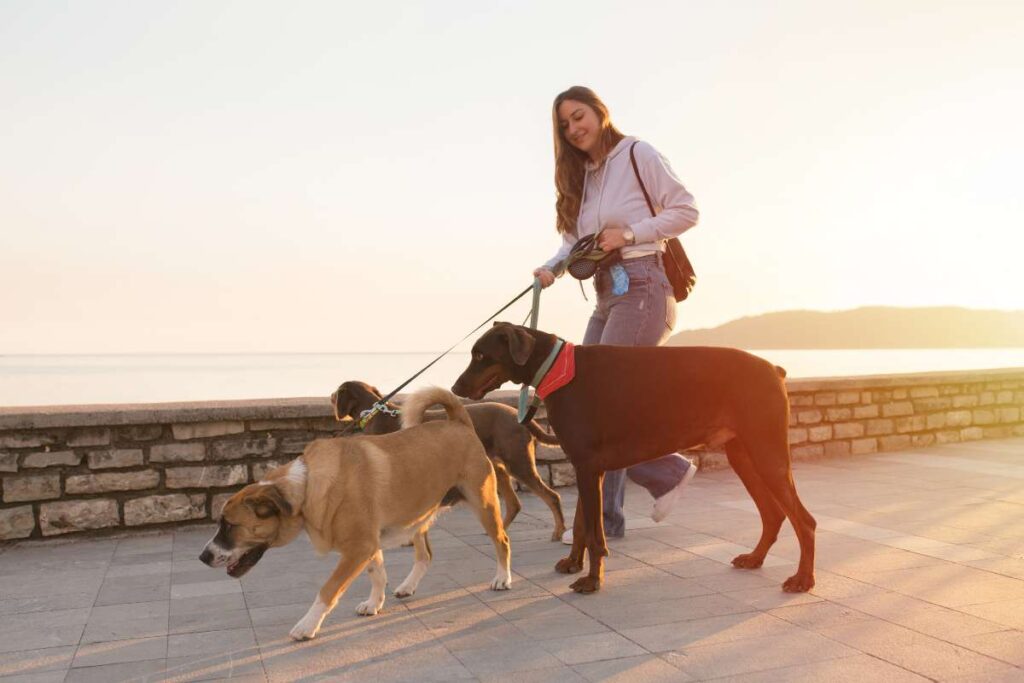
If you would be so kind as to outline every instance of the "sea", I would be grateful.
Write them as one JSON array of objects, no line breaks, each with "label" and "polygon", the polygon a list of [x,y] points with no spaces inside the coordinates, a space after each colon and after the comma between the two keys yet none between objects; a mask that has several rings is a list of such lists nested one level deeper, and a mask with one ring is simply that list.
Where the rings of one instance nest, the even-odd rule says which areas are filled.
[{"label": "sea", "polygon": [[[438,353],[281,353],[277,354],[148,354],[126,355],[0,355],[0,407],[142,403],[296,397],[327,397],[344,380],[361,380],[374,385],[387,394],[437,358]],[[981,349],[763,350],[750,351],[786,369],[790,378],[808,378],[1024,367],[1024,348],[987,348]],[[408,384],[406,390],[432,385],[449,387],[468,364],[468,352],[448,354]]]}]

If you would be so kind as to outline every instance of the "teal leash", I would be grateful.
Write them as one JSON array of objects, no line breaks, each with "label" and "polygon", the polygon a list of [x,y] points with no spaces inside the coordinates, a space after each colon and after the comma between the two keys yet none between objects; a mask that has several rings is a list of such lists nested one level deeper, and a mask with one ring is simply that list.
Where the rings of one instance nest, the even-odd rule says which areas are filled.
[{"label": "teal leash", "polygon": [[[523,424],[531,419],[541,401],[535,394],[531,403],[529,396],[529,389],[531,385],[535,387],[553,363],[561,344],[556,344],[555,351],[545,361],[531,383],[522,385],[518,402],[518,421]],[[535,277],[533,284],[533,294],[529,325],[530,329],[536,330],[539,317],[540,294],[542,289],[540,279]]]}]

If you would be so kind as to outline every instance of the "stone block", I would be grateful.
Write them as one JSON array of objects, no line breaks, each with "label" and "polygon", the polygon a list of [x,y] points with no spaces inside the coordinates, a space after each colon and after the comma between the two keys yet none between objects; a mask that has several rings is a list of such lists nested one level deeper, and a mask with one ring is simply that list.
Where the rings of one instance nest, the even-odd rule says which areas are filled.
[{"label": "stone block", "polygon": [[861,393],[861,403],[866,405],[867,404],[873,404],[873,395],[871,391],[866,391]]},{"label": "stone block", "polygon": [[963,410],[958,411],[951,411],[945,414],[946,416],[946,425],[950,427],[963,427],[971,425],[972,414],[971,411]]},{"label": "stone block", "polygon": [[270,471],[285,463],[277,460],[270,460],[272,461],[258,462],[251,464],[252,474],[251,481],[256,482],[263,480]]},{"label": "stone block", "polygon": [[939,387],[914,387],[910,389],[910,398],[924,398],[939,397]]},{"label": "stone block", "polygon": [[92,500],[66,501],[41,504],[39,519],[41,529],[44,536],[52,536],[86,530],[118,526],[120,521],[116,500],[111,499],[96,499]]},{"label": "stone block", "polygon": [[22,468],[42,468],[54,466],[76,466],[80,464],[82,456],[72,451],[57,451],[53,452],[39,452],[28,454],[22,459]]},{"label": "stone block", "polygon": [[250,432],[274,431],[283,430],[302,430],[308,427],[302,420],[290,419],[281,419],[279,420],[253,420],[248,423],[248,428]]},{"label": "stone block", "polygon": [[890,419],[873,419],[868,421],[866,427],[866,434],[871,436],[885,434],[891,434],[894,430],[894,422]]},{"label": "stone block", "polygon": [[312,418],[307,420],[307,424],[308,428],[318,432],[325,432],[332,433],[346,429],[349,425],[349,420],[339,421],[332,417],[323,417],[321,418]]},{"label": "stone block", "polygon": [[983,391],[978,396],[978,406],[985,406],[992,405],[996,403],[996,396],[994,392],[990,391]]},{"label": "stone block", "polygon": [[871,394],[872,398],[871,402],[878,404],[881,404],[889,402],[892,400],[893,396],[891,391],[872,391]]},{"label": "stone block", "polygon": [[17,458],[17,454],[13,453],[0,453],[0,472],[10,473],[17,472],[18,468]]},{"label": "stone block", "polygon": [[807,460],[822,457],[824,454],[824,445],[820,443],[802,445],[791,448],[791,456],[793,460]]},{"label": "stone block", "polygon": [[837,439],[853,438],[860,437],[865,435],[865,424],[857,422],[836,423],[833,427],[834,434]]},{"label": "stone block", "polygon": [[832,425],[826,425],[821,425],[813,426],[808,429],[808,437],[811,442],[822,442],[830,440],[833,432]]},{"label": "stone block", "polygon": [[234,493],[220,493],[212,496],[210,507],[211,517],[214,521],[218,521],[220,518],[222,510],[224,505],[230,497],[234,495]]},{"label": "stone block", "polygon": [[838,408],[827,408],[825,417],[828,422],[838,422],[851,419],[853,416],[853,409],[849,407],[842,407]]},{"label": "stone block", "polygon": [[113,450],[93,451],[88,453],[88,464],[89,468],[94,470],[120,468],[138,466],[143,465],[143,451],[140,449],[111,449]]},{"label": "stone block", "polygon": [[218,421],[214,422],[172,424],[172,434],[176,440],[185,440],[213,437],[241,433],[245,431],[244,423],[240,421]]},{"label": "stone block", "polygon": [[947,431],[940,431],[935,434],[937,444],[957,443],[961,442],[960,431],[945,430]]},{"label": "stone block", "polygon": [[940,388],[940,394],[944,396],[951,395],[956,395],[961,393],[961,387],[957,385],[946,385],[941,387]]},{"label": "stone block", "polygon": [[850,405],[859,403],[861,400],[861,394],[857,391],[846,391],[842,392],[839,392],[837,396],[837,403],[841,405]]},{"label": "stone block", "polygon": [[1013,426],[1013,434],[1016,436],[1024,436],[1024,424],[1023,424]]},{"label": "stone block", "polygon": [[173,443],[150,446],[149,460],[151,463],[164,462],[193,462],[205,460],[206,446],[204,443],[191,443],[187,444],[179,443]]},{"label": "stone block", "polygon": [[224,487],[247,483],[248,473],[244,464],[226,466],[186,467],[167,468],[165,472],[166,476],[166,487],[174,489],[191,488]]},{"label": "stone block", "polygon": [[121,441],[151,441],[159,439],[163,436],[163,425],[130,425],[119,427],[115,430],[116,440]]},{"label": "stone block", "polygon": [[559,447],[542,444],[538,442],[535,449],[535,457],[537,461],[563,461],[567,458],[564,453]]},{"label": "stone block", "polygon": [[250,438],[242,440],[218,441],[214,442],[210,445],[211,459],[216,460],[233,460],[251,456],[266,456],[273,453],[278,441],[272,436],[258,438]]},{"label": "stone block", "polygon": [[880,411],[879,406],[874,404],[870,405],[855,406],[853,416],[856,419],[878,418]]},{"label": "stone block", "polygon": [[983,439],[1001,439],[1013,437],[1013,431],[1011,425],[997,425],[999,426],[986,427],[982,427]]},{"label": "stone block", "polygon": [[17,502],[43,500],[59,498],[61,494],[60,483],[60,474],[30,475],[11,477],[5,477],[3,481],[3,502]]},{"label": "stone block", "polygon": [[931,430],[940,429],[946,426],[947,418],[945,413],[931,413],[926,416],[926,428]]},{"label": "stone block", "polygon": [[13,449],[41,447],[56,444],[59,440],[59,436],[53,433],[31,432],[27,433],[21,432],[7,433],[0,433],[0,448],[9,448]]},{"label": "stone block", "polygon": [[901,435],[889,435],[880,437],[879,442],[879,451],[895,451],[909,448],[912,444],[911,435],[903,434]]},{"label": "stone block", "polygon": [[851,452],[851,442],[847,441],[831,441],[824,444],[826,457],[850,456]]},{"label": "stone block", "polygon": [[69,433],[66,440],[66,444],[72,447],[95,446],[107,445],[111,443],[111,429],[103,427],[101,428],[83,428],[74,430]]},{"label": "stone block", "polygon": [[811,406],[814,404],[814,394],[790,394],[789,397],[790,405],[794,407]]},{"label": "stone block", "polygon": [[35,529],[36,523],[32,506],[20,506],[0,510],[0,540],[9,540],[29,537]]},{"label": "stone block", "polygon": [[1011,423],[1021,421],[1021,409],[1015,406],[1013,407],[1000,407],[997,411],[999,423]]},{"label": "stone block", "polygon": [[978,397],[975,395],[960,395],[953,397],[953,408],[977,407],[979,403]]},{"label": "stone block", "polygon": [[926,413],[941,410],[948,410],[953,408],[953,397],[940,397],[938,398],[926,398],[913,401],[915,412],[920,413]]},{"label": "stone block", "polygon": [[926,427],[927,421],[926,416],[922,415],[911,415],[913,416],[899,418],[895,421],[895,425],[897,433],[918,432],[923,431]]},{"label": "stone block", "polygon": [[797,413],[797,422],[800,424],[813,424],[820,423],[823,417],[822,412],[816,409],[814,410],[805,410]]},{"label": "stone block", "polygon": [[837,400],[837,396],[836,392],[822,392],[815,394],[814,401],[815,405],[820,406],[831,406],[836,404]]},{"label": "stone block", "polygon": [[808,441],[808,430],[805,428],[790,428],[788,431],[790,444],[799,444]]},{"label": "stone block", "polygon": [[980,440],[985,437],[982,427],[967,427],[960,430],[961,441],[969,441]]},{"label": "stone block", "polygon": [[159,472],[155,470],[144,470],[135,472],[117,472],[97,474],[77,475],[67,477],[65,484],[66,492],[70,494],[84,494],[117,491],[143,490],[157,487],[159,483]]},{"label": "stone block", "polygon": [[882,417],[894,417],[912,415],[914,411],[913,403],[907,401],[898,402],[883,404],[882,406]]},{"label": "stone block", "polygon": [[309,442],[314,440],[315,436],[310,434],[303,434],[305,435],[287,436],[281,439],[280,453],[287,455],[297,455],[302,453]]},{"label": "stone block", "polygon": [[892,391],[892,398],[898,400],[906,399],[909,395],[908,390],[904,389],[896,389]]},{"label": "stone block", "polygon": [[996,415],[994,410],[982,409],[976,409],[972,411],[972,423],[975,425],[987,425],[994,424],[997,420]]},{"label": "stone block", "polygon": [[550,465],[551,473],[551,485],[554,487],[571,486],[576,484],[576,475],[574,467],[569,463],[553,463]]},{"label": "stone block", "polygon": [[206,514],[206,496],[202,494],[172,494],[168,495],[156,495],[133,499],[124,503],[124,521],[127,526],[173,522],[205,518]]},{"label": "stone block", "polygon": [[873,438],[864,438],[862,439],[855,439],[851,441],[851,453],[854,455],[869,454],[878,452],[878,446],[877,439]]},{"label": "stone block", "polygon": [[915,448],[920,447],[926,447],[934,444],[936,440],[935,434],[927,433],[922,434],[912,434],[912,444]]}]

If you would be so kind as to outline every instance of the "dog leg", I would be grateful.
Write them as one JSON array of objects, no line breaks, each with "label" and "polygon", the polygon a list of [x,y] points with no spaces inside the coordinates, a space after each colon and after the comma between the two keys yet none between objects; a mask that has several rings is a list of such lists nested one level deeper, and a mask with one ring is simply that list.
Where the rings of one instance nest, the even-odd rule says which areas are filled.
[{"label": "dog leg", "polygon": [[495,576],[490,585],[492,590],[507,590],[511,587],[512,581],[510,566],[510,542],[501,521],[500,510],[497,495],[497,487],[493,468],[487,459],[487,470],[482,472],[481,482],[479,486],[460,486],[460,490],[475,510],[483,528],[491,539],[495,548],[497,564]]},{"label": "dog leg", "polygon": [[363,616],[374,616],[382,609],[385,599],[385,594],[387,582],[387,577],[383,561],[382,551],[378,549],[370,561],[367,572],[371,580],[371,591],[368,599],[357,606],[356,613]]},{"label": "dog leg", "polygon": [[507,529],[521,510],[521,503],[515,491],[512,481],[508,472],[504,465],[498,462],[493,462],[494,466],[497,486],[500,498],[504,501],[506,510],[502,525]]},{"label": "dog leg", "polygon": [[603,581],[603,569],[604,557],[608,554],[603,525],[602,502],[602,494],[601,487],[604,476],[603,472],[594,472],[577,467],[577,482],[584,520],[584,529],[586,533],[586,547],[589,558],[589,570],[587,575],[578,579],[569,586],[577,593],[591,593],[599,590]]},{"label": "dog leg", "polygon": [[316,599],[303,618],[291,629],[290,636],[296,640],[307,640],[315,637],[324,619],[333,609],[341,595],[371,560],[377,551],[376,547],[365,547],[342,558],[329,579],[322,587]]},{"label": "dog leg", "polygon": [[558,561],[555,566],[555,570],[560,573],[570,574],[577,573],[583,569],[583,562],[585,537],[584,516],[582,510],[582,498],[578,498],[576,510],[574,516],[573,542],[568,556]]},{"label": "dog leg", "polygon": [[776,540],[782,524],[786,516],[757,472],[748,454],[739,439],[734,438],[725,444],[726,453],[730,465],[740,479],[758,509],[762,522],[762,536],[752,553],[739,555],[732,560],[732,564],[738,568],[751,569],[761,567],[767,553]]},{"label": "dog leg", "polygon": [[412,545],[414,546],[415,562],[409,574],[397,588],[394,593],[395,597],[404,598],[411,596],[416,592],[419,583],[425,574],[432,560],[432,555],[426,531],[416,531],[412,539]]},{"label": "dog leg", "polygon": [[544,502],[548,506],[552,513],[555,527],[551,537],[551,541],[560,541],[565,529],[565,522],[561,506],[561,500],[559,494],[548,486],[541,478],[531,460],[528,468],[524,466],[513,470],[512,474]]},{"label": "dog leg", "polygon": [[814,574],[815,536],[816,522],[800,501],[794,484],[788,449],[784,438],[781,446],[772,450],[771,446],[759,445],[758,449],[751,448],[750,444],[744,443],[761,478],[777,503],[786,515],[793,527],[799,543],[801,554],[797,572],[783,583],[783,590],[787,592],[807,592],[815,585]]}]

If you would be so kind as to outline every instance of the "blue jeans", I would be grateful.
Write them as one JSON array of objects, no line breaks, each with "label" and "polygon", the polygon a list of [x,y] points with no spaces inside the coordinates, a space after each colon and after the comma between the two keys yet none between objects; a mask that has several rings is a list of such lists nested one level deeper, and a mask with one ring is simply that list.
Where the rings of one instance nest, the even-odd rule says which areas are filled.
[{"label": "blue jeans", "polygon": [[[582,343],[628,346],[659,346],[670,336],[676,317],[676,304],[671,287],[663,268],[661,254],[621,261],[629,277],[629,290],[618,297],[611,292],[611,277],[602,270],[597,273],[594,284],[597,295],[597,304],[591,317]],[[625,532],[625,519],[623,511],[625,483],[626,476],[645,488],[656,498],[662,496],[676,486],[691,465],[688,460],[674,453],[620,470],[606,472],[603,485],[603,516],[606,536],[621,537]]]}]

